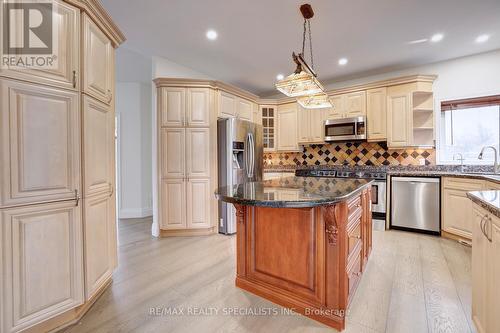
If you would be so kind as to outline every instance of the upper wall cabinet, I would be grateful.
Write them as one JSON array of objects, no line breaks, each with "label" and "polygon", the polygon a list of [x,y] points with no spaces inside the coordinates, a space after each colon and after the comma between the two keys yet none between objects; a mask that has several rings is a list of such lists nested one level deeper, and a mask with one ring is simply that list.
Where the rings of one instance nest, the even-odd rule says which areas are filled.
[{"label": "upper wall cabinet", "polygon": [[277,151],[298,151],[301,149],[298,145],[298,116],[297,112],[298,104],[296,103],[289,103],[289,104],[278,105],[277,118]]},{"label": "upper wall cabinet", "polygon": [[161,127],[209,127],[210,90],[207,88],[192,88],[170,87],[165,87],[160,90],[161,96],[158,96],[161,110]]},{"label": "upper wall cabinet", "polygon": [[[6,76],[43,84],[69,89],[77,90],[80,86],[78,81],[80,66],[80,10],[60,0],[53,0],[53,26],[55,30],[55,37],[57,41],[54,45],[53,50],[54,58],[52,58],[53,64],[52,68],[42,69],[17,69],[14,67],[8,69],[0,68],[0,75]],[[15,23],[18,30],[21,31],[23,22],[20,20]]]},{"label": "upper wall cabinet", "polygon": [[220,90],[218,94],[218,117],[225,118],[233,117],[237,117],[241,119],[249,121],[253,121],[254,107],[256,107],[254,103],[248,100],[234,95],[225,91]]},{"label": "upper wall cabinet", "polygon": [[260,105],[261,115],[261,120],[263,128],[263,141],[264,151],[271,152],[276,150],[276,121],[277,107],[273,105]]},{"label": "upper wall cabinet", "polygon": [[0,149],[2,162],[0,165],[1,177],[0,207],[23,204],[59,200],[66,200],[74,198],[80,190],[80,132],[79,96],[77,92],[25,83],[7,79],[0,79],[0,131],[2,139]]},{"label": "upper wall cabinet", "polygon": [[332,108],[330,108],[328,112],[327,119],[335,119],[362,116],[366,115],[366,91],[360,91],[356,92],[339,95],[330,96],[330,100],[332,104]]},{"label": "upper wall cabinet", "polygon": [[111,104],[113,99],[114,65],[114,49],[110,40],[88,16],[84,13],[83,18],[83,43],[85,47],[83,55],[83,92],[107,104]]},{"label": "upper wall cabinet", "polygon": [[387,90],[386,86],[381,88],[371,89],[366,91],[367,105],[367,127],[368,141],[385,141],[387,138],[387,133],[386,129],[387,125]]},{"label": "upper wall cabinet", "polygon": [[298,106],[298,141],[300,144],[313,143],[324,143],[324,121],[326,117],[329,113],[331,109],[308,109]]}]

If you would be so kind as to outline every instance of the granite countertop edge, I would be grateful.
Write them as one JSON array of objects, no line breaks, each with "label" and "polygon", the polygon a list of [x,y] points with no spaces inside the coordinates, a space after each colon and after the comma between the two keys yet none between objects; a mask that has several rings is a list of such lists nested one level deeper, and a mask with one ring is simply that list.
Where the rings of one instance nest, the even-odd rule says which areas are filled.
[{"label": "granite countertop edge", "polygon": [[214,193],[217,200],[220,200],[227,203],[249,206],[253,206],[275,208],[310,208],[320,206],[326,206],[338,203],[349,199],[370,186],[373,181],[372,179],[365,184],[361,185],[346,195],[339,196],[307,201],[289,201],[285,200],[275,201],[271,201],[254,199],[238,198],[222,195],[216,192]]},{"label": "granite countertop edge", "polygon": [[[481,197],[481,193],[488,192],[493,192],[491,191],[475,191],[473,192],[469,192],[468,191],[467,196],[472,202],[477,204],[492,214],[499,218],[500,218],[500,208],[497,204],[492,204],[491,201],[488,201]],[[500,196],[500,191],[495,191],[498,192]]]}]

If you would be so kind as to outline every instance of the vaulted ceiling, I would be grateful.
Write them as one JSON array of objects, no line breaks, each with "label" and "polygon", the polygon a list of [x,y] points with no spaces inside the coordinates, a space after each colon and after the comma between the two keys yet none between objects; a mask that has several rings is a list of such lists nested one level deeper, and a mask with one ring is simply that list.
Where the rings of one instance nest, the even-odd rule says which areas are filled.
[{"label": "vaulted ceiling", "polygon": [[[306,0],[135,0],[102,0],[104,6],[127,36],[125,47],[147,56],[161,56],[215,78],[238,86],[263,96],[275,93],[274,85],[278,72],[287,75],[294,70],[290,53],[301,50],[302,18],[298,9]],[[311,22],[315,67],[322,82],[329,82],[434,62],[483,52],[500,48],[500,0],[310,0],[315,15]],[[425,42],[412,44],[408,42],[429,38],[435,33],[441,33],[445,36],[439,43]],[[204,35],[209,28],[218,32],[218,40],[210,41]],[[476,37],[482,34],[490,34],[490,39],[484,43],[475,42]],[[338,59],[345,56],[350,61],[344,66],[338,66]]]}]

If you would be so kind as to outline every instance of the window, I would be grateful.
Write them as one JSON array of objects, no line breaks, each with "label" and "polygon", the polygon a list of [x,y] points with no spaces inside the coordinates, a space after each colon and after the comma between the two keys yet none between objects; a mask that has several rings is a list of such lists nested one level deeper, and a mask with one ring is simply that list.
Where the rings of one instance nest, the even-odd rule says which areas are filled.
[{"label": "window", "polygon": [[460,164],[459,160],[453,160],[455,153],[461,153],[465,159],[463,164],[477,164],[492,163],[494,159],[493,153],[489,151],[484,154],[483,160],[478,159],[479,152],[481,151],[482,147],[491,145],[498,149],[500,144],[500,96],[490,96],[464,100],[441,102],[441,135],[439,143],[439,162],[445,164]]}]

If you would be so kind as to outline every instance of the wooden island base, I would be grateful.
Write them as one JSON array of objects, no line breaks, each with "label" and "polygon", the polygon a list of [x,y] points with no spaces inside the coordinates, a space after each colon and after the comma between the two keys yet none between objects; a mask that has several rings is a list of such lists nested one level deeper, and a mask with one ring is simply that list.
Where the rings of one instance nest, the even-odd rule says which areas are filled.
[{"label": "wooden island base", "polygon": [[237,269],[236,286],[323,323],[338,330],[344,330],[346,309],[355,292],[370,253],[372,241],[370,191],[366,190],[347,200],[333,205],[319,206],[308,208],[273,208],[257,206],[247,206],[235,204],[237,217]]}]

